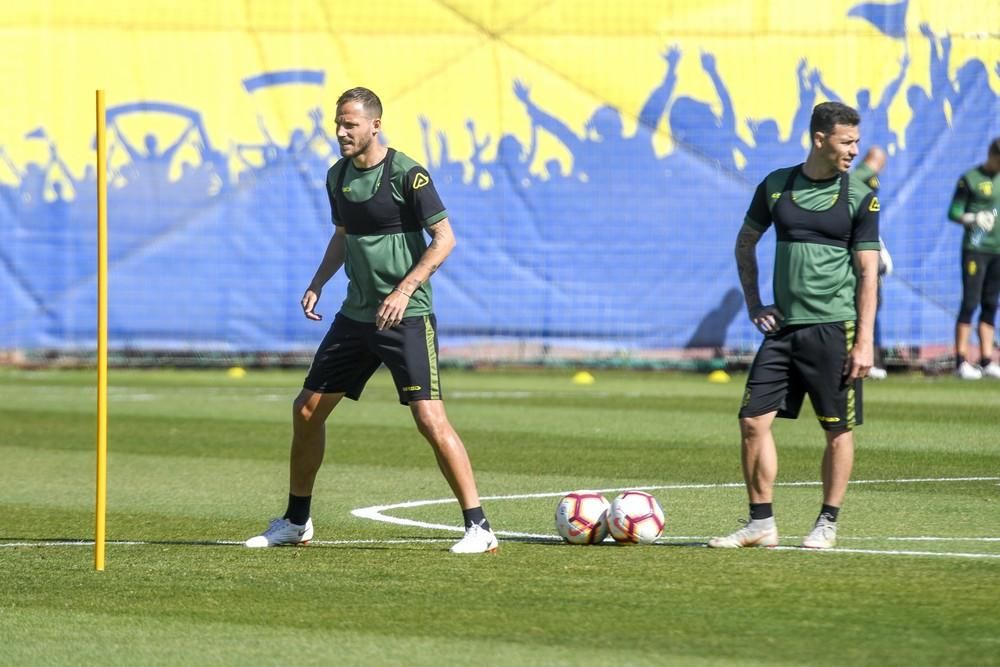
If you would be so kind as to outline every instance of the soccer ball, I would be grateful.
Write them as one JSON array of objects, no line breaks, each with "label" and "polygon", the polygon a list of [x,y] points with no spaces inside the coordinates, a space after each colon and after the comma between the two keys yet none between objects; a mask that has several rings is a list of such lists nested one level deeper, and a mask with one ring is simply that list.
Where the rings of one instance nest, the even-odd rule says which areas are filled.
[{"label": "soccer ball", "polygon": [[568,494],[561,499],[555,510],[555,523],[557,531],[564,540],[572,544],[593,544],[603,541],[608,533],[608,516],[609,504],[605,497],[599,493],[591,491],[577,491]]},{"label": "soccer ball", "polygon": [[657,500],[651,495],[642,491],[630,490],[619,494],[611,503],[608,515],[609,532],[617,542],[630,543],[652,543],[661,535],[664,527],[664,514]]}]

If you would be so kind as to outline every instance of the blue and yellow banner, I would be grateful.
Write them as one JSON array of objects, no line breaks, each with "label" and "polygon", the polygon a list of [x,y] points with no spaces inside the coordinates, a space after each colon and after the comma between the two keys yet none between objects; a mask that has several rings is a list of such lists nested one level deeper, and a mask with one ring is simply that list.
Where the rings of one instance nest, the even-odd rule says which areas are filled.
[{"label": "blue and yellow banner", "polygon": [[[55,0],[0,7],[5,100],[0,146],[0,348],[90,349],[95,345],[95,204],[94,89],[108,95],[111,346],[155,350],[306,350],[323,335],[302,318],[297,305],[331,234],[324,173],[338,156],[332,119],[340,92],[362,84],[381,95],[386,142],[427,166],[454,225],[460,246],[435,278],[436,305],[444,342],[499,338],[618,348],[753,347],[759,339],[743,315],[731,247],[754,188],[768,171],[803,160],[812,105],[835,98],[860,109],[863,144],[884,146],[890,159],[881,177],[882,233],[897,269],[886,281],[880,321],[885,344],[933,344],[949,340],[958,303],[960,229],[945,218],[957,176],[985,158],[987,143],[1000,132],[1000,4],[979,0],[953,6],[927,1],[825,3],[822,7],[789,0],[741,0],[607,3],[530,0],[504,2],[393,0],[350,11],[338,2]],[[344,287],[339,276],[324,293],[325,310],[335,311]],[[760,260],[764,287],[771,279],[766,242]]]}]

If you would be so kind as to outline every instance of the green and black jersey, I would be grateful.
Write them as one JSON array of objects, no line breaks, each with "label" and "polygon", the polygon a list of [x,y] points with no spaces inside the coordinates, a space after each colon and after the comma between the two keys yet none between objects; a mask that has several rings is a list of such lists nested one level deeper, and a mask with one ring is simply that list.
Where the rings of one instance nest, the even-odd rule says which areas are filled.
[{"label": "green and black jersey", "polygon": [[846,173],[821,181],[814,181],[803,174],[801,165],[772,171],[758,186],[743,223],[760,232],[774,225],[777,238],[773,284],[775,304],[784,316],[783,325],[797,325],[857,320],[855,296],[857,281],[851,251],[879,250],[878,199],[868,186]]},{"label": "green and black jersey", "polygon": [[[327,175],[327,188],[334,224],[343,227],[346,234],[345,270],[349,281],[347,297],[339,310],[344,316],[360,322],[374,322],[379,304],[417,263],[427,248],[424,229],[447,217],[447,213],[426,169],[402,153],[389,148],[386,158],[376,166],[358,170],[349,159],[341,159],[330,168]],[[427,282],[414,292],[404,314],[405,318],[432,313],[431,283]]]},{"label": "green and black jersey", "polygon": [[[959,180],[949,208],[949,219],[959,222],[963,213],[974,213],[985,210],[1000,210],[1000,173],[988,174],[981,165],[965,172]],[[1000,224],[996,224],[990,232],[985,232],[974,225],[966,226],[963,239],[963,249],[996,254],[1000,254]]]}]

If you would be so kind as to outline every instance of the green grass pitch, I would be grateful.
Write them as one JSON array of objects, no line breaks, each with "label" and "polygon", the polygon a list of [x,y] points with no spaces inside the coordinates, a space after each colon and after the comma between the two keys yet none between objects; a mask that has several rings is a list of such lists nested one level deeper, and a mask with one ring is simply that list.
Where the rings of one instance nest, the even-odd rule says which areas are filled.
[{"label": "green grass pitch", "polygon": [[[778,421],[779,481],[775,502],[783,549],[718,551],[702,547],[707,537],[732,531],[747,511],[740,476],[736,418],[743,378],[716,385],[694,374],[597,371],[594,385],[573,385],[570,371],[443,372],[448,412],[470,451],[488,516],[502,539],[498,555],[454,556],[446,549],[461,533],[456,503],[414,503],[451,497],[446,485],[384,372],[375,376],[361,402],[343,404],[328,422],[328,456],[314,495],[315,543],[305,548],[247,550],[238,544],[284,510],[291,403],[304,372],[251,371],[243,378],[229,378],[224,371],[111,371],[106,571],[94,572],[94,516],[96,382],[94,372],[0,370],[0,663],[16,665],[314,664],[319,665],[695,665],[793,664],[980,665],[1000,662],[1000,383],[900,377],[866,385],[866,424],[858,430],[857,462],[841,520],[841,544],[831,553],[795,549],[819,510],[818,476],[823,437],[807,406],[800,421]],[[664,506],[667,523],[661,543],[647,546],[569,546],[556,541],[552,516],[560,491],[648,488]],[[386,505],[380,521],[351,512]]]}]

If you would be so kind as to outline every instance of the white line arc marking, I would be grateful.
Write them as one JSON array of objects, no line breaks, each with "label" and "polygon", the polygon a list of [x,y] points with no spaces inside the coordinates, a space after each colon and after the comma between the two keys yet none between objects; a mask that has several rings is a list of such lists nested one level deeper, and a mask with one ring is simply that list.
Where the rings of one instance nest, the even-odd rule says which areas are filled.
[{"label": "white line arc marking", "polygon": [[[386,515],[387,511],[436,505],[458,503],[454,497],[441,499],[417,500],[355,509],[350,513],[356,517],[397,525],[461,533],[465,529],[457,526],[427,522]],[[997,482],[1000,476],[978,477],[920,478],[852,480],[851,485],[944,483],[955,482]],[[824,551],[843,553],[861,553],[890,555],[941,556],[975,558],[1000,558],[1000,554],[882,550],[835,548]],[[645,490],[673,490],[743,488],[743,483],[700,483],[692,484],[644,485],[591,490],[601,493],[612,493],[628,489]],[[991,537],[955,538],[931,536],[914,537],[872,537],[856,538],[869,540],[880,539],[899,541],[977,541],[994,542],[1000,539]],[[513,500],[561,497],[572,491],[550,492],[483,496],[481,500]],[[501,530],[494,530],[498,536],[554,541],[559,541],[558,536]],[[779,482],[774,486],[785,487],[810,487],[821,486],[821,481],[803,481],[799,482]],[[688,537],[672,536],[672,539],[705,541],[707,537]],[[803,550],[798,547],[780,546],[776,549]]]}]

